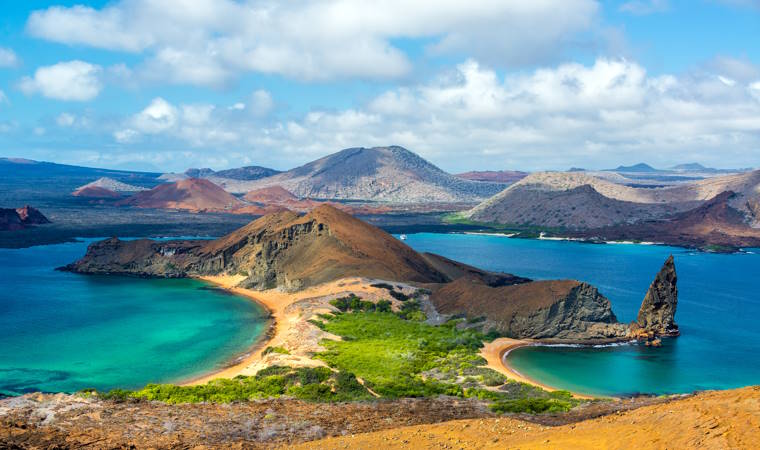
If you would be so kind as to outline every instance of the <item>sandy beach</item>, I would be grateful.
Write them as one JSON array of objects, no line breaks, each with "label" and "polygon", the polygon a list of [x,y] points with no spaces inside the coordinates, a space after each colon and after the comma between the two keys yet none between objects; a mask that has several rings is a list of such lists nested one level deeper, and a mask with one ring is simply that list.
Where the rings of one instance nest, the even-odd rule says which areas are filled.
[{"label": "sandy beach", "polygon": [[[199,385],[218,378],[232,378],[239,375],[253,375],[260,370],[276,363],[296,367],[312,367],[325,365],[322,361],[310,358],[312,354],[322,350],[318,343],[325,338],[339,340],[340,337],[322,331],[307,321],[317,314],[332,311],[328,300],[354,293],[371,300],[379,300],[387,297],[387,290],[370,286],[373,281],[360,278],[346,278],[323,284],[292,293],[285,292],[275,289],[260,291],[236,287],[245,277],[238,275],[200,276],[199,279],[255,301],[264,307],[271,313],[272,323],[270,330],[247,354],[228,367],[185,381],[182,385]],[[286,348],[290,354],[270,353],[262,356],[262,351],[271,346]]]},{"label": "sandy beach", "polygon": [[[518,348],[533,345],[534,341],[505,338],[498,338],[491,342],[486,343],[481,350],[481,355],[486,359],[488,367],[505,375],[511,379],[542,388],[551,392],[559,389],[544,384],[524,376],[509,366],[504,358],[509,352]],[[598,397],[572,392],[573,396],[580,399],[593,399]]]}]

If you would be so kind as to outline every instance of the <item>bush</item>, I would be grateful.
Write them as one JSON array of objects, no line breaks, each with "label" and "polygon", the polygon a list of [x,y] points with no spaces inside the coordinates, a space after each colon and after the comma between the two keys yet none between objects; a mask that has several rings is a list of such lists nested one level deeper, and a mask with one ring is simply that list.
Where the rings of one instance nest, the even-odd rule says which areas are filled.
[{"label": "bush", "polygon": [[491,410],[498,413],[528,413],[535,414],[544,413],[565,412],[571,409],[574,405],[569,402],[555,399],[537,398],[523,398],[525,399],[505,400],[497,401],[490,405]]},{"label": "bush", "polygon": [[265,355],[272,353],[275,353],[289,355],[290,353],[288,350],[282,347],[276,346],[269,346],[262,352],[262,356]]},{"label": "bush", "polygon": [[392,290],[390,291],[389,292],[389,296],[390,295],[397,300],[404,302],[408,300],[409,300],[410,297],[404,293],[393,290]]}]

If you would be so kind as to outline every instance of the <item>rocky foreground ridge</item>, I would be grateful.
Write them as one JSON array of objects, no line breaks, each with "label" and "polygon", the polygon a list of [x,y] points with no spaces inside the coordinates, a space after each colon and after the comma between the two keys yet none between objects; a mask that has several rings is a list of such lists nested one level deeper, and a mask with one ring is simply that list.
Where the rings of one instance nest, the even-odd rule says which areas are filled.
[{"label": "rocky foreground ridge", "polygon": [[[429,303],[438,313],[451,316],[463,315],[511,337],[569,341],[596,341],[619,340],[631,337],[631,326],[618,323],[609,301],[591,285],[573,280],[534,281],[509,274],[489,272],[433,254],[420,254],[389,234],[329,205],[323,205],[302,216],[289,211],[271,214],[258,219],[228,235],[214,241],[176,241],[162,242],[147,240],[124,241],[114,238],[92,244],[82,259],[63,268],[77,273],[121,274],[151,277],[182,277],[227,274],[244,276],[239,286],[258,290],[277,289],[291,292],[348,277],[358,277],[412,283],[430,290]],[[660,335],[672,321],[677,302],[675,270],[671,260],[662,270],[672,271],[673,275],[659,275],[652,288],[658,293],[639,316],[642,320],[636,329],[640,335]],[[673,292],[668,297],[660,292]]]}]

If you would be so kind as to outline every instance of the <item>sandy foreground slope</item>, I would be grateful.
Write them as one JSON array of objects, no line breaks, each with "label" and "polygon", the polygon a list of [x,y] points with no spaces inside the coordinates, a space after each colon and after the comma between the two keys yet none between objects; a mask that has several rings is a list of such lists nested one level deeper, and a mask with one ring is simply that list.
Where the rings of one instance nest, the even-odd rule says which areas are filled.
[{"label": "sandy foreground slope", "polygon": [[712,391],[679,400],[558,427],[548,427],[510,418],[467,419],[428,425],[409,426],[376,432],[324,439],[289,448],[314,449],[384,449],[403,448],[426,449],[524,449],[545,448],[570,449],[760,449],[760,387],[756,386],[728,391]]}]

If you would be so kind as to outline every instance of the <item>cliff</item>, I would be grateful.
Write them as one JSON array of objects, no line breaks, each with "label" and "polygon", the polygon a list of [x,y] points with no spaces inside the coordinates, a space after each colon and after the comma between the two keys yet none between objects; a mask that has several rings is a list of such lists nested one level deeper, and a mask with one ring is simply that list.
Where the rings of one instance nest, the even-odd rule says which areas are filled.
[{"label": "cliff", "polygon": [[679,335],[678,327],[674,321],[678,301],[677,278],[673,256],[671,255],[666,261],[647,291],[635,323],[631,326],[648,331],[660,336],[675,336]]},{"label": "cliff", "polygon": [[677,301],[676,273],[674,260],[671,255],[660,270],[645,296],[638,314],[637,321],[629,325],[618,322],[609,300],[590,284],[573,280],[553,280],[511,283],[507,285],[489,284],[486,278],[470,276],[463,276],[434,290],[430,300],[438,313],[451,316],[464,315],[470,320],[478,319],[482,321],[484,329],[494,329],[509,337],[535,339],[547,342],[607,342],[631,339],[648,339],[663,336],[678,336],[678,328],[674,323]]}]

